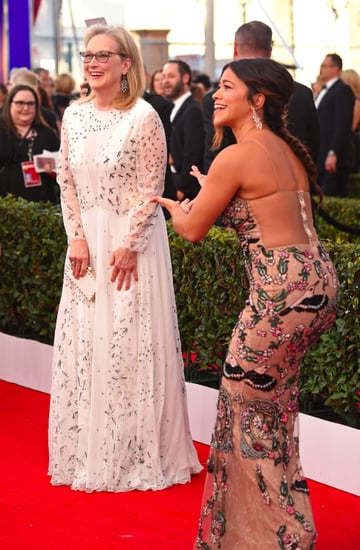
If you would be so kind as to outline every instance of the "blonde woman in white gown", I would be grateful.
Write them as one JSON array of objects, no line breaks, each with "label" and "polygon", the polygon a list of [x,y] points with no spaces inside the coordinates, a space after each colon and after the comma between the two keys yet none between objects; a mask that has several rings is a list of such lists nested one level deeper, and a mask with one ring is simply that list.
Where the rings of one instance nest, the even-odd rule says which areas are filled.
[{"label": "blonde woman in white gown", "polygon": [[[178,329],[169,250],[165,223],[161,207],[149,201],[163,190],[167,151],[163,128],[157,113],[141,98],[144,88],[143,63],[135,42],[127,31],[112,27],[92,26],[85,37],[85,52],[81,52],[86,76],[92,90],[91,95],[68,107],[64,114],[58,180],[60,186],[63,217],[69,245],[66,262],[75,280],[65,275],[55,334],[49,433],[50,473],[52,485],[68,485],[77,490],[102,491],[155,490],[190,481],[192,474],[201,470],[189,429],[181,349]],[[88,266],[96,273],[95,299],[89,301],[80,288],[85,280]]]}]

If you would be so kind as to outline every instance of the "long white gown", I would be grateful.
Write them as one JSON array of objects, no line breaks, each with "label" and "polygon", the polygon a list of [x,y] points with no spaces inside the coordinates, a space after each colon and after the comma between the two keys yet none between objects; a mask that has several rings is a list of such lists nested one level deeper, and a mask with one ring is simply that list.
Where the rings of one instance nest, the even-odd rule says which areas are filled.
[{"label": "long white gown", "polygon": [[[189,482],[192,474],[201,470],[189,429],[182,356],[177,321],[170,256],[165,222],[161,207],[149,201],[152,196],[162,193],[166,162],[166,144],[161,121],[150,105],[141,99],[128,111],[97,111],[92,102],[72,105],[66,110],[63,121],[58,181],[61,187],[63,217],[68,240],[86,238],[90,253],[90,264],[96,274],[96,301],[88,301],[71,281],[65,277],[58,315],[54,345],[53,372],[49,426],[49,473],[52,485],[69,485],[74,489],[88,491],[160,490],[173,484]],[[139,281],[132,283],[130,290],[118,291],[110,279],[112,268],[109,264],[112,252],[120,246],[137,252]]]}]

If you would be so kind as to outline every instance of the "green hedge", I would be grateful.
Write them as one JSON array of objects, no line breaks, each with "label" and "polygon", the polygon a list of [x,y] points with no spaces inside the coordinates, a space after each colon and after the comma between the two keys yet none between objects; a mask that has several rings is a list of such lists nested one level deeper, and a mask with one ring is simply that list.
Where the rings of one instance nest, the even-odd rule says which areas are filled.
[{"label": "green hedge", "polygon": [[20,199],[16,199],[9,195],[5,198],[0,198],[0,244],[1,248],[0,265],[0,330],[23,337],[27,337],[48,343],[52,343],[57,307],[61,292],[62,272],[66,248],[66,241],[60,208],[49,203],[33,203]]},{"label": "green hedge", "polygon": [[[187,380],[214,386],[218,384],[221,367],[233,326],[246,298],[247,284],[240,246],[233,232],[213,227],[206,238],[199,243],[190,243],[177,236],[169,223],[168,228],[181,337],[185,360],[185,372]],[[0,268],[0,331],[52,344],[56,316],[56,312],[61,290],[63,265],[66,248],[66,240],[59,207],[28,202],[8,196],[0,200],[0,243],[1,247]],[[360,341],[359,311],[360,293],[360,244],[344,242],[338,233],[335,239],[325,244],[337,268],[341,286],[340,308],[336,323],[307,355],[301,377],[301,398],[305,408],[312,409],[316,403],[322,406],[328,406],[344,417],[349,424],[356,425],[358,417],[357,410],[359,401],[360,377],[359,345]],[[344,208],[343,199],[324,200],[324,208],[335,208],[337,200],[338,213]],[[353,219],[353,206],[344,212],[342,222],[347,223]],[[325,239],[326,225],[318,223],[320,235]],[[360,201],[352,199],[355,208],[359,208]]]},{"label": "green hedge", "polygon": [[[330,197],[325,197],[321,205],[322,209],[336,221],[351,228],[355,228],[360,229],[360,199],[346,198],[341,199]],[[318,232],[321,239],[330,240],[337,242],[351,242],[360,244],[360,234],[358,235],[347,232],[340,231],[323,219],[320,215],[315,213],[315,221]]]}]

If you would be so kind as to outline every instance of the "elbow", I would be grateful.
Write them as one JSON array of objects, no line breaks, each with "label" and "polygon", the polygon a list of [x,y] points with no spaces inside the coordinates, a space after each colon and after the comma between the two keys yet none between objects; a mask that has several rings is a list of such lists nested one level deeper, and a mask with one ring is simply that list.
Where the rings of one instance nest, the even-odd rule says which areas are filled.
[{"label": "elbow", "polygon": [[198,242],[203,239],[206,235],[206,232],[199,232],[196,228],[185,231],[182,236],[188,241],[193,243]]},{"label": "elbow", "polygon": [[173,226],[175,231],[182,237],[186,240],[193,243],[200,241],[206,234],[206,233],[201,232],[196,228],[188,225],[177,223],[173,221]]}]

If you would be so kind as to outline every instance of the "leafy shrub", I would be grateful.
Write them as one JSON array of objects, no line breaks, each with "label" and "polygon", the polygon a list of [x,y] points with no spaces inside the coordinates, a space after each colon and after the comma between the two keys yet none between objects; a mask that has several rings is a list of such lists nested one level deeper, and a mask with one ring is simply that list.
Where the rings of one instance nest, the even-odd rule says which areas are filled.
[{"label": "leafy shrub", "polygon": [[[247,282],[241,248],[234,233],[214,226],[200,243],[189,243],[176,234],[169,223],[168,230],[180,332],[185,361],[185,373],[187,380],[217,387],[223,361],[234,324],[247,296]],[[0,279],[0,330],[17,336],[26,337],[52,344],[58,303],[61,291],[63,266],[66,249],[66,238],[59,208],[50,204],[32,203],[8,196],[0,199]],[[339,314],[336,323],[306,355],[300,381],[302,402],[329,406],[344,417],[348,423],[355,425],[357,421],[357,409],[360,398],[360,362],[359,358],[360,342],[359,310],[360,296],[360,244],[346,242],[338,234],[330,241],[326,241],[325,245],[337,268],[341,288]],[[343,215],[342,223],[359,222],[359,201],[327,198],[323,206],[334,210],[334,218]],[[318,229],[323,239],[333,231],[324,224]]]},{"label": "leafy shrub", "polygon": [[1,248],[0,267],[1,284],[0,289],[0,330],[23,337],[27,337],[48,343],[52,342],[58,304],[61,291],[62,271],[66,249],[66,241],[60,209],[50,203],[34,203],[8,196],[0,200],[0,244]]}]

